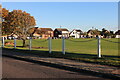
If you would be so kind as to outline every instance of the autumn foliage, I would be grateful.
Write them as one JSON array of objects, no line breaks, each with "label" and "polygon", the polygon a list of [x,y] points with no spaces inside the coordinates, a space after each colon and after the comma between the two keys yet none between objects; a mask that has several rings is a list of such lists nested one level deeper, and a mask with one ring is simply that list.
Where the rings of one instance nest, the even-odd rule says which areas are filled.
[{"label": "autumn foliage", "polygon": [[5,22],[7,15],[8,17],[9,10],[6,10],[4,7],[2,10],[2,35],[4,35],[10,33],[9,30],[9,28],[10,30],[9,25],[8,26],[6,20]]},{"label": "autumn foliage", "polygon": [[9,34],[13,33],[19,36],[23,41],[23,46],[25,46],[25,41],[28,35],[29,36],[30,36],[30,32],[29,34],[28,31],[29,29],[34,27],[36,24],[34,17],[30,15],[31,14],[24,12],[26,11],[18,10],[14,10],[10,12],[4,8],[2,10],[2,16],[3,20],[2,25],[3,23],[2,28],[3,34]]},{"label": "autumn foliage", "polygon": [[0,4],[0,36],[2,31],[2,29],[1,31],[2,21],[2,6]]}]

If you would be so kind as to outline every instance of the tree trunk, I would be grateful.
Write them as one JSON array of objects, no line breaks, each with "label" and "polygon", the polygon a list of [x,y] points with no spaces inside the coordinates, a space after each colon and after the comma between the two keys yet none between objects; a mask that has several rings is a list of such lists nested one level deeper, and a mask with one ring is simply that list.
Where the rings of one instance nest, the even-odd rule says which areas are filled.
[{"label": "tree trunk", "polygon": [[24,39],[23,39],[23,46],[24,48],[26,44],[26,40]]}]

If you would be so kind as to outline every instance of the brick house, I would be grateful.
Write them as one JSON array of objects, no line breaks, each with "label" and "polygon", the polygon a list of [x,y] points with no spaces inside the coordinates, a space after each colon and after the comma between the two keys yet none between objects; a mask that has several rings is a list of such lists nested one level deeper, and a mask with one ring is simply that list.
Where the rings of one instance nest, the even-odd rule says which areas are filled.
[{"label": "brick house", "polygon": [[34,37],[36,37],[44,39],[48,39],[48,37],[53,37],[53,30],[50,28],[37,28],[33,34]]}]

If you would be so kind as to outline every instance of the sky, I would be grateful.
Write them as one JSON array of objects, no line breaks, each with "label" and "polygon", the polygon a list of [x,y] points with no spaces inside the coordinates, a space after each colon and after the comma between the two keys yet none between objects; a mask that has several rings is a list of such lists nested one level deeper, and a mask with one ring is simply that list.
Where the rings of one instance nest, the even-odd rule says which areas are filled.
[{"label": "sky", "polygon": [[0,0],[3,2],[119,2],[119,0]]},{"label": "sky", "polygon": [[37,27],[41,27],[52,28],[54,30],[56,28],[60,28],[61,25],[61,28],[66,28],[71,31],[73,29],[81,29],[83,31],[88,31],[89,29],[96,28],[100,30],[103,28],[106,28],[107,30],[111,30],[115,31],[118,30],[118,3],[116,2],[3,2],[2,4],[3,8],[5,8],[11,11],[15,9],[16,10],[20,9],[21,10],[26,11],[26,12],[31,14],[32,17],[33,15],[36,21],[36,25]]}]

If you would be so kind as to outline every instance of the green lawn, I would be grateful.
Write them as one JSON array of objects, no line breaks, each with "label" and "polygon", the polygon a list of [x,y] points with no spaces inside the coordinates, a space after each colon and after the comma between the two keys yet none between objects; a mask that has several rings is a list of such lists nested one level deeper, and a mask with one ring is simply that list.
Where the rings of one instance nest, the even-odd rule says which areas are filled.
[{"label": "green lawn", "polygon": [[[45,41],[45,39],[33,39],[32,42],[32,51],[29,51],[29,40],[26,41],[26,45],[27,43],[28,47],[20,47],[22,46],[22,42],[21,40],[17,40],[17,51],[21,51],[22,49],[22,52],[28,53],[35,54],[37,53],[38,55],[55,57],[71,59],[79,61],[89,62],[102,64],[116,66],[120,66],[120,58],[117,57],[118,56],[120,57],[120,55],[118,53],[119,49],[118,48],[118,43],[114,43],[106,41],[105,41],[101,39],[101,48],[102,50],[101,55],[102,53],[102,58],[97,58],[97,39],[92,41],[86,42],[78,42],[81,41],[93,40],[91,39],[73,39],[67,40],[66,38],[65,43],[65,49],[66,53],[64,56],[62,53],[62,40],[60,39],[52,39],[52,54],[50,54],[47,52],[45,51],[48,51],[48,41]],[[114,41],[114,42],[118,42],[118,39],[105,39],[107,40]],[[15,47],[8,45],[10,46],[5,46],[5,48],[11,49],[9,48],[13,48]],[[7,42],[9,41],[14,42],[13,40],[6,40]],[[37,47],[40,47],[38,50]],[[106,55],[108,56],[105,56]]]},{"label": "green lawn", "polygon": [[[70,39],[73,41],[67,40],[65,40],[65,51],[69,53],[73,53],[86,54],[93,54],[97,55],[97,39],[92,41],[84,42],[73,42],[76,41],[83,41],[92,40],[90,39]],[[101,40],[101,52],[102,50],[101,54],[104,55],[118,56],[118,43],[106,42],[108,41]],[[36,50],[43,50],[48,51],[48,41],[46,41],[44,42],[45,39],[33,39],[32,42],[32,46],[33,48],[31,49]],[[60,51],[61,53],[62,49],[62,40],[60,39],[52,39],[52,51]],[[22,42],[21,40],[17,40],[17,47],[18,45],[17,49],[29,49],[28,47],[24,48],[18,46],[22,46]],[[106,39],[108,40],[118,42],[118,39]],[[26,43],[29,47],[29,40],[27,40]],[[41,47],[40,49],[36,49],[35,47]],[[8,41],[12,41],[13,43],[13,40],[5,40]],[[10,46],[5,46],[8,47],[10,48]],[[12,46],[11,48],[13,48]]]}]

